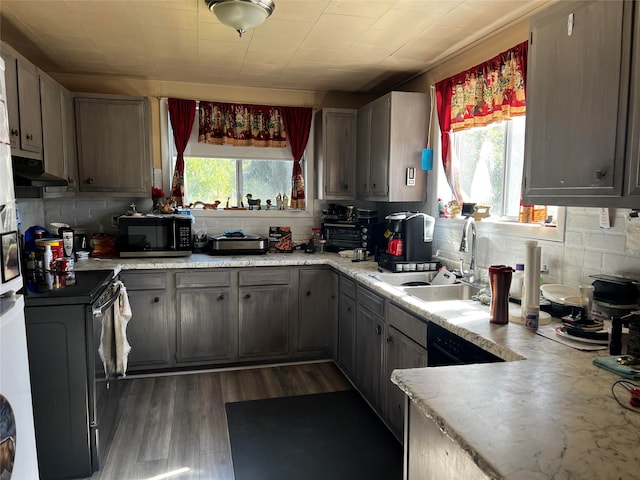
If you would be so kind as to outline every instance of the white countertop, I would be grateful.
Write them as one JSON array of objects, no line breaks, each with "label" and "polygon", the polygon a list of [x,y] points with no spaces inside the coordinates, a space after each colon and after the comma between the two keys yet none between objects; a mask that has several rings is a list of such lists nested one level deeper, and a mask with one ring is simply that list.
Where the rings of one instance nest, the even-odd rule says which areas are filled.
[{"label": "white countertop", "polygon": [[[412,400],[421,412],[438,424],[444,433],[463,448],[490,477],[509,479],[640,479],[640,413],[623,409],[613,398],[610,387],[619,377],[591,364],[595,356],[609,354],[606,350],[595,352],[579,351],[536,334],[517,324],[497,325],[489,324],[489,308],[475,301],[421,302],[369,276],[378,271],[376,262],[352,262],[335,254],[312,254],[294,253],[247,256],[213,256],[197,254],[179,259],[93,259],[76,263],[76,270],[113,268],[115,272],[130,269],[194,268],[312,265],[327,264],[352,277],[409,311],[441,325],[506,360],[500,363],[399,370],[393,372],[392,379]],[[621,388],[621,399],[628,400],[628,393]]]}]

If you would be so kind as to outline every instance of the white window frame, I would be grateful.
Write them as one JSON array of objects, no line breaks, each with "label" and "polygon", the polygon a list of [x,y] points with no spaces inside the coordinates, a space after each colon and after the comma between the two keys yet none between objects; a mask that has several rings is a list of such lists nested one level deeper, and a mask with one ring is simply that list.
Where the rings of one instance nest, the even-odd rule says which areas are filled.
[{"label": "white window frame", "polygon": [[[488,217],[477,223],[480,230],[483,234],[493,234],[510,236],[514,237],[548,241],[555,242],[565,242],[566,216],[566,207],[559,207],[557,214],[556,227],[548,227],[538,224],[526,224],[508,220]],[[437,180],[434,184],[435,195],[434,193],[435,206],[437,205],[438,191],[438,187],[442,182],[447,183],[442,165],[441,132],[436,110],[434,107],[431,120],[432,125],[436,125],[435,134],[432,140],[434,151],[434,160],[437,164],[436,169]],[[459,217],[455,219],[438,218],[437,223],[444,222],[458,222],[462,225],[464,218]]]},{"label": "white window frame", "polygon": [[[215,210],[193,209],[191,213],[195,216],[215,217],[216,216],[248,218],[266,217],[283,219],[313,217],[314,207],[314,201],[313,196],[315,180],[314,174],[313,135],[312,127],[302,163],[303,172],[305,179],[306,206],[304,210],[299,209],[277,210]],[[286,149],[247,147],[235,147],[227,145],[208,145],[195,143],[190,140],[190,144],[185,151],[185,157],[195,157],[199,156],[225,158],[268,159],[283,159],[292,160],[288,145]],[[168,99],[163,97],[159,103],[161,146],[161,170],[154,170],[154,185],[160,187],[168,194],[171,190],[171,184],[173,173],[173,165],[174,141],[170,132],[168,108]],[[197,138],[199,118],[197,110],[190,139]],[[291,192],[287,191],[287,196],[291,197]]]}]

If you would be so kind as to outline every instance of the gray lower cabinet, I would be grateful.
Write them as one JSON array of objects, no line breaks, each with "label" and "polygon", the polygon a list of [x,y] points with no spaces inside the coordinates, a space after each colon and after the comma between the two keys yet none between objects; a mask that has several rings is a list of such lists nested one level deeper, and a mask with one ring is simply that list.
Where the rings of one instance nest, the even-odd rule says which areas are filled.
[{"label": "gray lower cabinet", "polygon": [[332,355],[335,347],[337,334],[338,290],[338,276],[332,269],[321,267],[319,268],[307,268],[298,270],[298,319],[295,334],[297,352],[302,352]]},{"label": "gray lower cabinet", "polygon": [[357,304],[355,338],[355,382],[361,392],[373,407],[382,413],[382,383],[383,349],[384,317],[384,299],[365,288],[358,286],[357,293]]},{"label": "gray lower cabinet", "polygon": [[131,347],[128,359],[128,371],[145,370],[159,368],[166,368],[174,365],[172,352],[174,351],[174,321],[173,304],[168,271],[162,270],[139,272],[122,272],[120,276],[127,290],[132,313],[132,317],[127,326],[127,337]]},{"label": "gray lower cabinet", "polygon": [[401,439],[403,435],[403,431],[405,407],[405,395],[396,385],[391,382],[391,374],[394,369],[427,367],[426,332],[427,323],[393,305],[388,305],[385,345],[384,391],[385,395],[385,416],[394,434]]},{"label": "gray lower cabinet", "polygon": [[478,480],[490,478],[486,473],[481,470],[470,455],[463,448],[444,433],[435,422],[425,416],[408,397],[404,400],[409,404],[407,441],[404,447],[404,460],[406,472],[405,480],[473,479]]},{"label": "gray lower cabinet", "polygon": [[276,356],[285,357],[290,353],[290,331],[292,312],[290,277],[290,268],[268,268],[264,267],[238,271],[238,322],[239,358],[249,358],[272,357]]},{"label": "gray lower cabinet", "polygon": [[339,281],[339,301],[338,324],[338,336],[337,359],[338,364],[343,370],[347,376],[353,378],[355,374],[355,336],[356,308],[355,293],[356,289],[355,282],[345,276],[341,275]]},{"label": "gray lower cabinet", "polygon": [[237,336],[235,307],[236,298],[231,289],[232,270],[225,269],[217,271],[177,272],[175,276],[176,292],[176,362],[181,363],[216,363],[234,361],[237,356]]}]

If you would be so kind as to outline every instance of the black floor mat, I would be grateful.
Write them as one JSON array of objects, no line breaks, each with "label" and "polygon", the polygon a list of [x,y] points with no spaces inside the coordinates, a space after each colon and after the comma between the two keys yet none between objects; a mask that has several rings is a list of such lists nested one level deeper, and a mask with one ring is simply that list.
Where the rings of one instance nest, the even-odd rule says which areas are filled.
[{"label": "black floor mat", "polygon": [[355,480],[359,479],[376,480],[402,480],[402,447],[355,390],[348,391],[240,402],[226,404],[232,456],[236,480]]}]

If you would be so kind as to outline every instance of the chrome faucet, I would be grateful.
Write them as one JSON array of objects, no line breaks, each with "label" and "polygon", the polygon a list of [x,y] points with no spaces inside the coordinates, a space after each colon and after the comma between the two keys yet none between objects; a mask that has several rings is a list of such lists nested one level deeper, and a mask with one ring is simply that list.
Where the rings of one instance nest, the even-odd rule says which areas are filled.
[{"label": "chrome faucet", "polygon": [[476,273],[476,264],[477,248],[476,243],[477,231],[475,221],[472,216],[467,216],[463,228],[463,232],[459,252],[469,253],[469,230],[471,230],[471,259],[469,265],[469,269],[465,271],[464,268],[464,259],[460,258],[460,270],[464,280],[474,284]]}]

